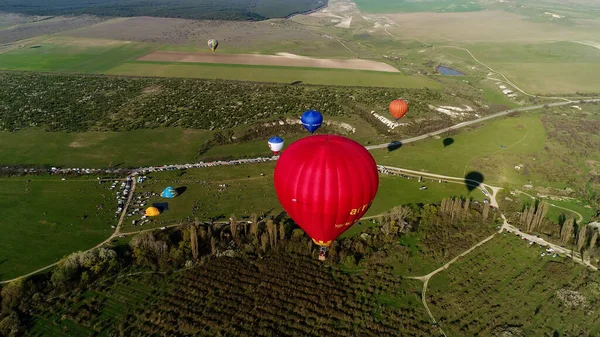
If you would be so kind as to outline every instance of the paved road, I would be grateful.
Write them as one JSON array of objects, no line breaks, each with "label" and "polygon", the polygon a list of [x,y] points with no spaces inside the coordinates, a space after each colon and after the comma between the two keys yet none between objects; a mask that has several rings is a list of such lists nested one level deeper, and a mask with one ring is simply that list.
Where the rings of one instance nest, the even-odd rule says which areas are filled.
[{"label": "paved road", "polygon": [[[571,101],[567,102],[560,102],[517,108],[506,110],[490,115],[473,120],[460,123],[443,129],[418,136],[398,141],[405,144],[421,140],[437,135],[445,133],[449,131],[458,129],[495,118],[507,115],[514,112],[529,111],[543,108],[546,105],[553,107],[563,106],[573,104],[579,104],[579,101]],[[365,146],[369,150],[387,148],[390,144],[389,142],[384,144]],[[591,103],[600,102],[600,99],[590,99],[586,100],[582,100],[586,103]]]}]

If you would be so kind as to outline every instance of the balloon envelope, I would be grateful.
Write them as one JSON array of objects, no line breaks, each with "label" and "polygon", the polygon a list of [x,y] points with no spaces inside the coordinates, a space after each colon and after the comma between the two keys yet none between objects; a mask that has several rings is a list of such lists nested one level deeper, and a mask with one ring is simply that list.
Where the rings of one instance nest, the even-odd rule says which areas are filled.
[{"label": "balloon envelope", "polygon": [[302,125],[311,133],[313,133],[321,126],[323,121],[323,117],[321,113],[317,111],[313,110],[309,110],[305,112],[304,112],[301,118]]},{"label": "balloon envelope", "polygon": [[379,178],[375,161],[369,152],[359,143],[344,137],[333,135],[317,135],[298,140],[287,147],[280,157],[276,165],[274,175],[274,184],[279,201],[288,214],[318,245],[327,246],[362,217],[368,210],[378,190]]},{"label": "balloon envelope", "polygon": [[276,137],[271,137],[268,141],[268,145],[271,151],[275,153],[273,154],[277,154],[280,150],[281,151],[284,145],[284,141],[281,137],[275,136]]},{"label": "balloon envelope", "polygon": [[157,207],[150,207],[146,209],[145,214],[147,216],[157,216],[161,213],[160,212]]},{"label": "balloon envelope", "polygon": [[218,41],[215,39],[209,39],[207,45],[208,43],[208,46],[214,53],[218,46]]},{"label": "balloon envelope", "polygon": [[389,106],[389,110],[393,117],[397,120],[403,117],[408,111],[408,105],[405,101],[401,100],[395,100],[391,102]]},{"label": "balloon envelope", "polygon": [[169,186],[165,188],[161,194],[161,197],[164,198],[173,198],[177,196],[177,190],[171,186]]}]

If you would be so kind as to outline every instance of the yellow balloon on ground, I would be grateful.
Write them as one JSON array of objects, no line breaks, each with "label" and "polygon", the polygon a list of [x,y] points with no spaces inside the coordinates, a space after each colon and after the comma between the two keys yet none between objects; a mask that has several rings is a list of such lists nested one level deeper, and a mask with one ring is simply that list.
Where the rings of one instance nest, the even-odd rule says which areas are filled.
[{"label": "yellow balloon on ground", "polygon": [[147,216],[158,216],[160,213],[159,209],[155,207],[150,207],[146,209],[145,214]]}]

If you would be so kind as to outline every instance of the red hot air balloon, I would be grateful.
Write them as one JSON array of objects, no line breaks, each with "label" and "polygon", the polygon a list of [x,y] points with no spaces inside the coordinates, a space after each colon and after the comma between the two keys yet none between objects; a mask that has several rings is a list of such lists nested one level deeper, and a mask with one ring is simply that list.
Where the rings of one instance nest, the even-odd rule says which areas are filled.
[{"label": "red hot air balloon", "polygon": [[362,145],[345,137],[333,135],[316,135],[293,142],[280,157],[276,165],[274,175],[274,184],[279,201],[288,214],[318,245],[322,246],[322,259],[324,259],[324,247],[328,247],[335,239],[360,219],[369,208],[378,190],[379,178],[376,163],[372,156]]},{"label": "red hot air balloon", "polygon": [[389,106],[389,110],[393,117],[397,120],[401,118],[407,113],[409,108],[407,103],[403,100],[395,100],[391,102]]}]

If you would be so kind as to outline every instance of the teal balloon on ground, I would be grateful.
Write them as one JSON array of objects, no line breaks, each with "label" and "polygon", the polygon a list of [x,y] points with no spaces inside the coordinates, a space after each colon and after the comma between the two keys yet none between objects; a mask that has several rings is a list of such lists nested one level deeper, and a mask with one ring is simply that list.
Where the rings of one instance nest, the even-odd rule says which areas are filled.
[{"label": "teal balloon on ground", "polygon": [[161,194],[161,197],[166,198],[173,198],[177,196],[178,194],[176,189],[171,186],[166,187]]}]

